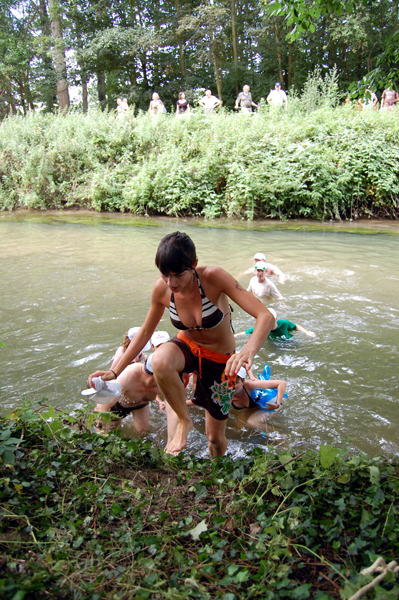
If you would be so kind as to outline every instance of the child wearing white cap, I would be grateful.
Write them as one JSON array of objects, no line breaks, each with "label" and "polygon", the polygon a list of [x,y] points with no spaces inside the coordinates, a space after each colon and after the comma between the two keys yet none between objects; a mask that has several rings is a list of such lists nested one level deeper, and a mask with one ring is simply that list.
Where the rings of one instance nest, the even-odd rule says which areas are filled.
[{"label": "child wearing white cap", "polygon": [[[135,335],[140,329],[140,327],[134,327],[129,329],[125,335],[121,345],[118,348],[114,356],[111,366],[110,370],[112,371],[124,354],[131,341]],[[139,354],[135,357],[132,363],[139,362],[145,362],[146,358],[144,352],[149,350],[151,348],[150,343],[146,343],[146,344]]]},{"label": "child wearing white cap", "polygon": [[266,258],[264,254],[258,251],[253,258],[255,263],[254,267],[247,269],[244,273],[240,273],[239,277],[244,274],[251,274],[256,273],[255,269],[257,262],[263,262],[266,264],[266,268],[265,273],[266,277],[277,276],[278,278],[278,283],[285,284],[286,275],[276,266],[270,263],[266,263]]}]

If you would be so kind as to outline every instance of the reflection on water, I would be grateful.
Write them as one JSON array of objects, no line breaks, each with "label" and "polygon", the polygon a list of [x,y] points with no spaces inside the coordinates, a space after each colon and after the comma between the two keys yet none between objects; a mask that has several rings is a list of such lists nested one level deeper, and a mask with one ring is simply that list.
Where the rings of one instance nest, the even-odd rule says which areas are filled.
[{"label": "reflection on water", "polygon": [[[148,307],[150,291],[157,275],[154,259],[156,247],[163,236],[178,228],[187,232],[196,242],[200,263],[217,264],[236,275],[251,265],[255,251],[265,252],[268,260],[277,265],[289,276],[285,284],[279,287],[287,301],[273,304],[279,315],[318,333],[315,340],[297,332],[291,340],[267,341],[255,360],[255,373],[268,361],[274,378],[285,379],[289,396],[282,412],[270,418],[267,435],[244,428],[237,411],[228,419],[229,450],[238,456],[254,445],[271,446],[317,447],[322,443],[340,443],[372,455],[382,452],[398,453],[397,427],[399,420],[398,385],[399,329],[399,239],[381,235],[365,236],[354,234],[281,231],[268,232],[197,229],[180,220],[178,227],[167,224],[161,227],[128,227],[121,225],[40,224],[28,222],[0,222],[1,279],[0,302],[0,340],[8,346],[1,350],[1,405],[6,411],[19,405],[24,397],[36,400],[46,397],[56,406],[70,411],[83,404],[80,394],[88,374],[98,368],[109,367],[114,352],[129,327],[142,324]],[[189,441],[189,451],[207,456],[203,412],[195,408],[191,410],[196,427]],[[155,444],[163,445],[166,439],[164,414],[154,405],[151,409],[151,436]],[[250,327],[254,320],[236,307],[233,317],[236,332]],[[129,416],[122,426],[123,435],[132,435],[132,420]],[[175,333],[165,314],[159,328]],[[245,344],[245,338],[238,338],[238,350]],[[250,276],[243,276],[240,281],[247,285]]]}]

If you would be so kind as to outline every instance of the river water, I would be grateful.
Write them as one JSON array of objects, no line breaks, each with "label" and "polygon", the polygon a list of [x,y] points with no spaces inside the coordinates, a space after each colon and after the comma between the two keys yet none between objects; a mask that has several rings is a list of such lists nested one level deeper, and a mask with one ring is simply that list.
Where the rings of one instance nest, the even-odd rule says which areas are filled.
[{"label": "river water", "polygon": [[[163,236],[177,229],[187,232],[195,241],[200,264],[216,264],[237,275],[252,265],[252,254],[261,251],[287,274],[287,282],[279,287],[287,302],[273,304],[280,318],[286,318],[317,333],[314,340],[297,331],[291,340],[267,341],[255,359],[255,374],[268,362],[271,366],[272,378],[286,379],[288,395],[283,411],[270,418],[267,435],[243,427],[239,413],[230,416],[228,422],[229,452],[238,457],[255,446],[304,448],[329,443],[373,456],[381,453],[398,454],[399,396],[398,391],[399,335],[399,236],[307,231],[243,231],[193,227],[189,222],[148,221],[142,226],[97,223],[93,225],[52,221],[41,223],[6,220],[0,223],[0,340],[7,348],[0,348],[1,370],[0,397],[2,412],[8,412],[27,399],[37,401],[46,398],[50,404],[71,412],[84,403],[80,393],[90,372],[109,367],[114,353],[128,328],[142,323],[148,307],[151,288],[158,275],[154,262],[156,247]],[[193,408],[195,428],[189,439],[188,451],[201,456],[207,456],[203,411]],[[155,404],[151,408],[151,437],[154,444],[163,446],[166,438],[166,420]],[[251,327],[253,319],[236,306],[233,317],[235,331]],[[123,436],[134,435],[132,420],[129,416],[122,425]],[[159,328],[175,333],[165,314]],[[239,279],[244,286],[250,281],[248,274]],[[237,349],[245,343],[244,338],[238,338]]]}]

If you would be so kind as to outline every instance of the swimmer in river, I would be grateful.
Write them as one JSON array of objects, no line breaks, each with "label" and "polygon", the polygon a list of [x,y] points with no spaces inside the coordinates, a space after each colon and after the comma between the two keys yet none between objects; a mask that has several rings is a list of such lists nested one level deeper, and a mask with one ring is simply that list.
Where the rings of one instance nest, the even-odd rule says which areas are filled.
[{"label": "swimmer in river", "polygon": [[262,262],[266,263],[266,268],[265,273],[266,277],[270,278],[272,276],[278,276],[278,283],[285,284],[286,275],[276,266],[270,263],[266,262],[266,256],[262,253],[258,252],[253,256],[254,262],[254,267],[249,268],[244,272],[239,275],[240,276],[246,274],[256,274],[255,267],[258,262]]},{"label": "swimmer in river", "polygon": [[[277,319],[277,315],[275,310],[273,308],[269,308],[269,312],[271,312],[273,316],[275,321],[271,331],[268,337],[269,339],[273,339],[279,337],[284,337],[288,339],[292,337],[292,331],[300,331],[306,335],[311,337],[315,337],[316,335],[314,332],[307,330],[303,327],[297,324],[291,322],[285,319]],[[246,330],[235,334],[235,337],[239,337],[252,334],[254,328],[250,328]]]},{"label": "swimmer in river", "polygon": [[278,300],[284,300],[282,295],[272,281],[266,277],[267,265],[264,261],[257,261],[254,268],[257,275],[251,278],[247,291],[251,292],[258,298],[267,297],[274,298]]},{"label": "swimmer in river", "polygon": [[[123,340],[121,346],[119,346],[114,356],[110,369],[112,370],[119,362],[125,353],[129,345],[135,334],[139,331],[140,327],[134,327],[129,329],[125,335]],[[147,358],[143,351],[148,351],[150,348],[150,344],[146,343],[136,357],[135,356],[131,363],[140,362],[144,363]]]},{"label": "swimmer in river", "polygon": [[[184,386],[179,374],[197,371],[198,375],[193,403],[206,409],[206,431],[210,456],[223,456],[227,447],[225,428],[235,388],[235,378],[240,367],[250,368],[255,354],[263,344],[271,329],[273,318],[266,307],[247,291],[222,268],[213,266],[199,266],[194,243],[185,233],[175,232],[164,237],[158,247],[155,261],[161,275],[153,287],[150,308],[144,323],[130,344],[124,355],[112,371],[96,371],[89,379],[99,375],[105,380],[112,380],[119,376],[150,338],[167,308],[172,322],[179,331],[178,335],[168,342],[161,345],[153,355],[152,366],[157,384],[166,400],[179,418],[172,440],[168,440],[167,452],[176,455],[186,446],[188,433],[194,427],[186,405]],[[229,298],[256,319],[254,332],[239,354],[235,354],[235,339],[232,331]]]},{"label": "swimmer in river", "polygon": [[[267,420],[274,412],[279,410],[283,399],[286,388],[286,382],[281,380],[272,380],[246,379],[246,372],[243,367],[239,372],[236,381],[235,391],[232,404],[233,408],[240,411],[246,409],[242,415],[249,427],[264,431]],[[260,408],[259,404],[252,399],[251,394],[254,389],[263,389],[268,390],[273,389],[277,389],[277,394],[274,402],[268,402],[265,408]]]}]

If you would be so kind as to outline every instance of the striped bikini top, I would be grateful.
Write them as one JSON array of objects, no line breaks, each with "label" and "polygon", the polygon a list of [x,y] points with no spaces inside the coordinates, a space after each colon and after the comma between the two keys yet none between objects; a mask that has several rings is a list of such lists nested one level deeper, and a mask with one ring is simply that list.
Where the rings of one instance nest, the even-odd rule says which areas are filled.
[{"label": "striped bikini top", "polygon": [[202,326],[188,327],[185,326],[180,319],[177,312],[174,301],[174,295],[172,292],[169,307],[169,314],[173,326],[180,330],[195,330],[199,331],[207,329],[211,329],[219,325],[229,313],[224,314],[221,310],[208,299],[205,294],[202,287],[196,270],[194,270],[197,280],[200,294],[202,301]]}]

